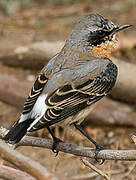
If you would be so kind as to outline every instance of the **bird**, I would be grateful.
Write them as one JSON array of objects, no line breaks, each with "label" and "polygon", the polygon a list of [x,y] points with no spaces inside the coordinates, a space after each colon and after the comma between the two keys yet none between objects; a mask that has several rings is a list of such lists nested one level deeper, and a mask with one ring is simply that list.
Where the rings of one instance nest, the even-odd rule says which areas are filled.
[{"label": "bird", "polygon": [[117,66],[112,61],[110,58],[110,54],[117,43],[116,35],[118,32],[131,26],[130,24],[122,25],[115,25],[111,20],[107,19],[100,14],[94,13],[85,16],[79,20],[65,42],[65,44],[61,51],[51,58],[49,62],[43,68],[36,79],[32,88],[24,105],[23,110],[19,118],[4,137],[3,140],[10,144],[16,144],[24,137],[26,133],[36,131],[46,127],[50,135],[51,134],[53,142],[52,151],[55,153],[59,153],[56,149],[57,144],[62,141],[57,137],[56,137],[51,127],[53,126],[59,125],[63,127],[71,127],[73,126],[78,130],[95,145],[96,150],[100,151],[104,148],[100,145],[92,138],[88,134],[83,128],[81,124],[89,113],[92,107],[101,99],[110,93],[115,84],[117,78],[118,70]]}]

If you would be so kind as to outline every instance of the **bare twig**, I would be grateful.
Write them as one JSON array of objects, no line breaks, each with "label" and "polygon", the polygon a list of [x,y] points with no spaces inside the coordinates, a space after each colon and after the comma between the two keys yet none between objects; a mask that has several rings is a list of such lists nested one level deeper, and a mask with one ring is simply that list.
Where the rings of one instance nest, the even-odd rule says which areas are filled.
[{"label": "bare twig", "polygon": [[[101,150],[98,155],[98,159],[116,160],[122,160],[135,161],[136,159],[136,150]],[[94,149],[87,147],[83,147],[67,143],[61,142],[63,143],[59,143],[57,147],[57,150],[60,151],[67,153],[73,154],[79,156],[94,158],[95,158],[95,149]],[[20,146],[33,146],[46,148],[51,149],[53,144],[52,141],[53,140],[40,138],[27,136],[17,145]]]},{"label": "bare twig", "polygon": [[[98,159],[113,160],[130,161],[136,161],[136,150],[110,150],[106,149],[108,150],[102,150],[98,153],[97,158]],[[95,151],[96,150],[88,147],[83,147],[67,143],[62,142],[58,144],[57,149],[59,151],[61,151],[67,153],[73,154],[77,156],[87,157],[92,158],[94,159],[96,155]],[[41,138],[28,136],[26,136],[16,145],[19,146],[26,146],[41,147],[51,149],[53,144],[52,140],[48,139]],[[3,134],[3,129],[0,129],[0,135],[2,138]]]},{"label": "bare twig", "polygon": [[[85,179],[83,180],[91,178],[98,176],[98,173],[94,172],[90,173],[84,174],[82,174],[74,176],[71,176],[70,179],[75,180]],[[107,172],[108,175],[109,173],[113,175],[117,174],[124,173],[124,170],[120,169],[116,170],[112,170]]]},{"label": "bare twig", "polygon": [[85,166],[86,165],[87,166],[97,173],[105,179],[108,180],[110,180],[110,177],[102,171],[99,169],[95,167],[97,166],[95,166],[85,159],[81,159]]}]

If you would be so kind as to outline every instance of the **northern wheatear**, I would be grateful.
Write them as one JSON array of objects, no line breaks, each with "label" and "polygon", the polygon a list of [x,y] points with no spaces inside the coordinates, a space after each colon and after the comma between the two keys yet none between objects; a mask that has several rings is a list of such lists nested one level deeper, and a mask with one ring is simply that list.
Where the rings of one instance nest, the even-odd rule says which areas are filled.
[{"label": "northern wheatear", "polygon": [[19,119],[12,127],[3,139],[7,142],[13,144],[19,142],[26,133],[38,130],[46,127],[52,136],[54,144],[52,148],[53,152],[56,152],[56,143],[60,141],[54,134],[50,127],[50,126],[58,124],[64,126],[73,125],[95,145],[97,150],[101,150],[103,148],[95,142],[81,127],[80,124],[89,113],[92,105],[108,94],[114,85],[117,77],[117,68],[108,57],[116,43],[115,34],[120,31],[131,26],[132,25],[126,25],[120,26],[114,25],[114,23],[98,14],[90,14],[81,19],[69,36],[64,46],[60,52],[54,56],[42,70],[36,80],[24,105],[23,111]]}]

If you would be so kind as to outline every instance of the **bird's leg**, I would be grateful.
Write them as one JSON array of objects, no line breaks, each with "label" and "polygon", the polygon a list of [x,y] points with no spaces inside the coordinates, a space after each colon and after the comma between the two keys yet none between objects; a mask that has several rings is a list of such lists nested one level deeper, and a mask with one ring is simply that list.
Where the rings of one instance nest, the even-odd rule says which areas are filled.
[{"label": "bird's leg", "polygon": [[[87,137],[88,140],[92,142],[95,146],[96,147],[95,160],[98,162],[97,156],[100,150],[106,149],[104,147],[96,143],[96,141],[91,138],[88,134],[82,127],[81,125],[74,123],[75,128],[79,130],[85,137]],[[101,164],[103,164],[105,160],[103,160]]]},{"label": "bird's leg", "polygon": [[47,128],[53,139],[53,143],[52,150],[56,155],[57,156],[59,151],[56,150],[57,145],[59,142],[63,142],[63,141],[55,136],[52,130],[51,130],[49,126],[47,126]]},{"label": "bird's leg", "polygon": [[96,141],[92,139],[82,127],[81,125],[74,123],[75,128],[79,130],[86,138],[87,136],[87,139],[93,143],[95,145],[96,149],[96,150],[100,151],[98,150],[106,149],[104,147],[96,143]]}]

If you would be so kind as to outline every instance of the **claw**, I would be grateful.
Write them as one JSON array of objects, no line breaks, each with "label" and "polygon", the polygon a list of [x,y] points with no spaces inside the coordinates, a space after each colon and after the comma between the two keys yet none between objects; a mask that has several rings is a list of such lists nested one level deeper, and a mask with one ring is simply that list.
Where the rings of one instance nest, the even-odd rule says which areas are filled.
[{"label": "claw", "polygon": [[58,155],[59,151],[57,150],[56,149],[59,142],[64,142],[58,138],[54,137],[56,138],[53,138],[53,142],[52,149],[53,153],[55,153],[55,157]]},{"label": "claw", "polygon": [[100,165],[104,164],[105,160],[106,159],[101,159],[101,162],[98,164]]},{"label": "claw", "polygon": [[52,147],[52,152],[55,153],[55,157],[57,157],[57,156],[59,152],[60,151],[58,151]]},{"label": "claw", "polygon": [[[81,125],[74,123],[75,128],[79,130],[85,137],[87,137],[88,140],[95,145],[96,149],[95,154],[95,158],[96,162],[99,162],[97,158],[97,156],[99,152],[100,151],[106,148],[104,148],[104,147],[97,144],[96,141],[95,141],[88,135],[86,131],[85,132]],[[103,161],[99,164],[103,164],[105,160],[101,160]]]},{"label": "claw", "polygon": [[[96,162],[97,162],[101,165],[105,162],[105,158],[104,160],[103,158],[101,162],[97,159],[97,157],[100,151],[105,149],[107,149],[102,146],[98,145],[96,145],[95,158]],[[99,162],[100,162],[100,163],[99,163]]]}]

